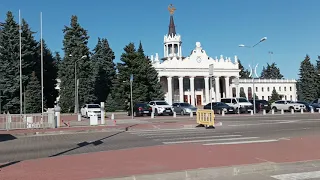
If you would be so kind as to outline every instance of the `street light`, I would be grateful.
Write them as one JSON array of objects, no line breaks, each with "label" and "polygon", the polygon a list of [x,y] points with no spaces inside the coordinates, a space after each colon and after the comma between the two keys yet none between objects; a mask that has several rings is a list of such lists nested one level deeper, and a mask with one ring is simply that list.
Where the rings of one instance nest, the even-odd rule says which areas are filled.
[{"label": "street light", "polygon": [[[254,70],[252,66],[252,69],[250,66],[251,71],[251,75],[253,88],[252,90],[253,98],[253,108],[254,114],[256,114],[255,99],[255,88],[254,77],[253,72],[257,72],[256,71],[257,66],[255,66]],[[239,47],[244,47],[252,49],[252,64],[254,64],[254,47],[258,45],[262,42],[268,39],[266,38],[268,37],[264,37],[262,38],[261,38],[259,42],[258,42],[252,46],[247,46],[243,44],[240,44]]]},{"label": "street light", "polygon": [[[75,104],[74,113],[78,113],[78,108],[79,110],[78,105],[78,83],[79,85],[77,78],[77,62],[84,58],[87,58],[87,55],[85,55],[83,56],[79,59],[75,61],[74,69],[75,79],[74,77],[75,85]],[[72,54],[70,54],[69,57],[72,57]]]}]

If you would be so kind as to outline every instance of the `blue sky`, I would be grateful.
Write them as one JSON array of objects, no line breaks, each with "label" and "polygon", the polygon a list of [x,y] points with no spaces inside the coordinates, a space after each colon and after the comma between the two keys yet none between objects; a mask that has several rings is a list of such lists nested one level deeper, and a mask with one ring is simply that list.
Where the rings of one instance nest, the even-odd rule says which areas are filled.
[{"label": "blue sky", "polygon": [[[119,61],[124,46],[130,42],[138,43],[141,39],[147,55],[158,53],[163,56],[163,36],[168,32],[169,16],[167,8],[170,3],[174,4],[177,9],[175,16],[176,31],[182,36],[183,44],[183,55],[187,56],[194,47],[198,40],[209,56],[213,57],[222,55],[230,57],[237,55],[246,68],[253,59],[249,49],[237,47],[241,44],[252,45],[265,36],[269,39],[256,47],[254,53],[254,61],[259,64],[258,70],[261,71],[263,65],[270,61],[269,51],[273,52],[272,58],[277,64],[286,78],[297,78],[300,63],[308,53],[314,62],[320,54],[319,41],[320,43],[319,12],[320,1],[316,0],[301,1],[295,0],[238,0],[200,0],[196,1],[184,0],[164,0],[158,1],[136,0],[122,0],[110,1],[94,0],[90,1],[78,0],[57,0],[53,1],[31,0],[26,1],[18,0],[0,1],[0,21],[3,21],[8,10],[13,11],[18,20],[18,10],[21,9],[22,17],[26,19],[34,31],[40,32],[40,12],[43,11],[43,36],[51,51],[61,51],[63,35],[62,30],[65,25],[69,25],[71,15],[77,15],[82,26],[89,31],[90,38],[89,46],[92,50],[99,37],[107,38],[116,55],[116,61]],[[37,33],[37,40],[41,34]]]}]

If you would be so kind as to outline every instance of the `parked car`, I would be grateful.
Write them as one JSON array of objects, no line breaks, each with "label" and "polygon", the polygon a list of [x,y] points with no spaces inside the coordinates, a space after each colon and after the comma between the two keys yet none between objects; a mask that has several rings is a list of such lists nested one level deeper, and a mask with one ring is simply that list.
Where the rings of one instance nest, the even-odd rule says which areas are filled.
[{"label": "parked car", "polygon": [[190,113],[196,114],[197,110],[198,109],[194,106],[188,103],[182,102],[184,103],[180,103],[180,102],[178,103],[173,103],[172,106],[175,113],[176,111],[176,113],[181,115],[192,114]]},{"label": "parked car", "polygon": [[[260,100],[256,99],[255,101],[256,113],[257,113],[264,110],[265,108],[267,114],[268,113],[269,113],[271,109],[271,105],[268,101],[264,100]],[[248,100],[253,104],[254,104],[253,101],[254,100]]]},{"label": "parked car", "polygon": [[314,108],[310,105],[311,104],[304,101],[296,101],[295,103],[301,104],[305,105],[305,109],[304,110],[308,112],[311,112],[311,108],[312,109]]},{"label": "parked car", "polygon": [[282,100],[278,100],[271,104],[272,110],[273,108],[275,112],[282,109],[285,111],[291,111],[293,109],[295,111],[300,111],[301,109],[305,109],[305,105],[297,103],[295,103],[292,101]]},{"label": "parked car", "polygon": [[[146,115],[150,116],[152,112],[152,108],[148,103],[142,102],[138,102],[140,103],[135,103],[133,107],[133,115],[136,116],[142,116]],[[131,107],[130,107],[128,112],[128,116],[131,116]]]},{"label": "parked car", "polygon": [[251,103],[245,98],[222,98],[221,101],[222,102],[234,108],[236,112],[243,113],[248,113],[249,110],[253,110],[253,106],[252,103]]},{"label": "parked car", "polygon": [[309,104],[313,107],[313,108],[316,112],[317,111],[320,109],[320,98],[318,98],[316,99]]},{"label": "parked car", "polygon": [[167,103],[168,102],[161,100],[157,100],[159,101],[151,101],[149,102],[150,106],[154,109],[154,114],[155,116],[160,115],[171,115],[172,117],[173,113],[173,109],[172,106]]},{"label": "parked car", "polygon": [[101,116],[101,108],[99,104],[84,104],[86,105],[82,106],[81,110],[80,110],[82,118],[83,117],[84,117],[88,118],[95,115],[99,117]]},{"label": "parked car", "polygon": [[236,113],[235,109],[232,107],[222,102],[214,102],[206,104],[203,108],[206,109],[211,109],[212,107],[212,111],[213,110],[215,114],[221,114],[223,110],[226,113]]}]

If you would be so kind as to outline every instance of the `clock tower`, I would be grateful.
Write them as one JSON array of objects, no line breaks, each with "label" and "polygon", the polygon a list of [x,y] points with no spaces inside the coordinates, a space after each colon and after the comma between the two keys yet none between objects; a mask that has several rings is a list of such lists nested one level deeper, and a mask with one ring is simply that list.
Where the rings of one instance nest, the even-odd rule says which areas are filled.
[{"label": "clock tower", "polygon": [[163,60],[170,60],[174,58],[174,57],[178,59],[182,59],[181,43],[182,45],[181,37],[180,35],[176,33],[173,14],[176,9],[171,3],[168,7],[168,9],[170,13],[170,20],[168,34],[164,36],[164,56]]}]

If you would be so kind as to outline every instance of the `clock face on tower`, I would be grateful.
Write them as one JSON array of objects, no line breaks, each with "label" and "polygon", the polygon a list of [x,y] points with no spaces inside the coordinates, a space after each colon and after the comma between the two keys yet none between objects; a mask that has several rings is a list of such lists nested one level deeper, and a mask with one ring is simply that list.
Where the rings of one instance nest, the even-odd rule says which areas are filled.
[{"label": "clock face on tower", "polygon": [[199,63],[201,62],[201,57],[199,57],[201,56],[197,57],[196,61]]}]

